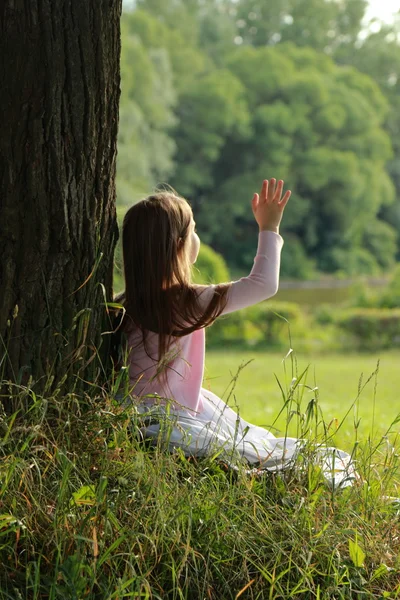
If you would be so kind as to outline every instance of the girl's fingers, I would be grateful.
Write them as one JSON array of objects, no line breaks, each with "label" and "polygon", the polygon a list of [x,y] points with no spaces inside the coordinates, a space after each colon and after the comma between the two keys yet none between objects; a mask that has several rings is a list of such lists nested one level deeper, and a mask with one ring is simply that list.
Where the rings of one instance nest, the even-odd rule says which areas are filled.
[{"label": "girl's fingers", "polygon": [[255,212],[257,208],[259,201],[259,196],[256,192],[253,196],[252,201],[252,208],[253,212]]},{"label": "girl's fingers", "polygon": [[269,198],[267,198],[271,201],[273,201],[275,193],[276,185],[276,179],[274,178],[272,178],[269,183],[269,189],[268,187],[269,194]]},{"label": "girl's fingers", "polygon": [[273,199],[273,201],[278,202],[279,204],[283,189],[284,182],[282,181],[284,180],[279,180],[278,184],[277,184],[275,193]]},{"label": "girl's fingers", "polygon": [[268,180],[264,180],[263,183],[261,193],[261,197],[263,201],[267,201],[266,200],[268,196],[269,184]]},{"label": "girl's fingers", "polygon": [[281,201],[279,203],[280,206],[285,207],[291,195],[291,191],[289,189],[285,194]]},{"label": "girl's fingers", "polygon": [[278,204],[284,208],[288,201],[291,195],[291,191],[286,192],[282,199],[281,198],[284,186],[284,181],[282,180],[277,181],[274,177],[269,180],[264,180],[263,183],[260,195],[255,194],[252,201],[253,210],[256,208],[260,201],[263,202],[274,202]]}]

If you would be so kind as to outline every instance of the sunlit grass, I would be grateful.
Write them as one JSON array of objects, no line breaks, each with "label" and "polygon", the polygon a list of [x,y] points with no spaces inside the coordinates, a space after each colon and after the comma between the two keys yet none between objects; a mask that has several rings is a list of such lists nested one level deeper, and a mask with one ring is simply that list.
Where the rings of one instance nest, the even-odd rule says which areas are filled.
[{"label": "sunlit grass", "polygon": [[[336,437],[336,442],[344,445],[344,449],[352,446],[355,433],[355,421],[360,420],[358,427],[358,434],[365,437],[371,435],[382,436],[400,411],[400,352],[383,352],[375,354],[298,355],[293,362],[290,356],[284,361],[285,353],[232,352],[226,351],[208,351],[206,355],[206,386],[218,395],[222,395],[230,382],[231,376],[243,362],[249,363],[241,372],[236,385],[235,396],[242,417],[255,424],[267,427],[275,426],[277,430],[284,431],[286,426],[285,413],[275,420],[282,406],[282,393],[276,379],[276,376],[285,388],[292,381],[292,376],[299,376],[308,366],[308,370],[301,383],[304,391],[304,403],[308,402],[312,397],[317,397],[326,421],[340,422],[347,414],[346,419]],[[294,434],[295,424],[288,429]]]},{"label": "sunlit grass", "polygon": [[[342,600],[400,598],[400,538],[399,505],[386,497],[399,495],[400,461],[389,439],[369,439],[356,426],[351,450],[361,478],[351,487],[335,492],[326,485],[319,469],[305,457],[296,467],[282,474],[250,473],[239,463],[236,471],[214,457],[187,460],[181,452],[167,453],[161,445],[151,448],[139,438],[140,419],[134,406],[123,408],[115,402],[112,384],[108,390],[94,386],[92,395],[37,397],[29,388],[13,387],[14,404],[25,408],[25,413],[0,414],[0,599],[62,600],[144,598],[152,599],[223,600],[278,598]],[[250,357],[243,353],[231,355],[209,353],[209,371],[216,373],[231,369],[235,380],[232,395],[243,408],[243,384],[259,392],[268,384],[277,394],[276,414],[268,414],[268,426],[282,407],[291,427],[301,438],[332,444],[335,432],[322,418],[318,397],[311,401],[301,376],[308,361],[299,358],[297,381],[292,378],[290,356],[286,361],[287,373],[277,371],[283,357],[260,355],[237,375],[237,366]],[[276,369],[282,390],[272,375]],[[212,380],[214,385],[226,386],[222,380]],[[282,415],[279,422],[283,430],[287,429]],[[359,376],[355,369],[355,392]],[[262,372],[262,384],[255,379]],[[256,367],[258,358],[265,368]]]}]

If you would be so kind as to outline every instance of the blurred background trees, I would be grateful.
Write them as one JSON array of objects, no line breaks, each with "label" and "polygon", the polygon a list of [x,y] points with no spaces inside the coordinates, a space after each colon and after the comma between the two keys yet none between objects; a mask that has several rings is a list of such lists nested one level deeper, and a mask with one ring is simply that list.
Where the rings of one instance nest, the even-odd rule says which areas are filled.
[{"label": "blurred background trees", "polygon": [[250,208],[250,198],[265,177],[283,178],[293,194],[283,225],[284,244],[282,276],[303,279],[313,277],[317,272],[373,275],[392,270],[399,256],[400,198],[400,21],[368,29],[363,21],[366,0],[235,0],[137,0],[134,5],[126,3],[122,21],[122,89],[118,168],[118,194],[119,212],[148,193],[155,186],[166,181],[188,198],[194,209],[200,237],[223,257],[234,275],[247,271],[253,262],[256,227]]}]

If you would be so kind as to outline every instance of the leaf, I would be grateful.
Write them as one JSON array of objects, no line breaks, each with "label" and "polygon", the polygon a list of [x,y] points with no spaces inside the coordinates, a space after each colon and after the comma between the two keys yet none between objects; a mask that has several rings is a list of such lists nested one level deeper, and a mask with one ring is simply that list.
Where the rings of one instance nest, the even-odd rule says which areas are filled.
[{"label": "leaf", "polygon": [[92,530],[93,548],[93,555],[96,560],[99,554],[98,538],[97,535],[97,528],[94,526]]},{"label": "leaf", "polygon": [[257,579],[252,579],[238,592],[235,598],[235,600],[237,600],[256,580]]},{"label": "leaf", "polygon": [[365,554],[357,542],[357,538],[356,537],[356,541],[354,541],[350,539],[349,542],[349,549],[350,557],[355,567],[362,567],[364,564]]},{"label": "leaf", "polygon": [[72,498],[70,502],[71,505],[75,504],[78,505],[94,505],[96,501],[96,496],[94,486],[90,485],[84,485],[78,490],[72,494]]},{"label": "leaf", "polygon": [[285,356],[282,360],[281,362],[283,363],[290,355],[293,351],[293,350],[291,347]]},{"label": "leaf", "polygon": [[16,517],[10,514],[0,514],[0,529],[4,528],[8,528],[16,525],[20,525],[21,523]]},{"label": "leaf", "polygon": [[112,543],[102,555],[99,559],[97,565],[99,569],[103,563],[111,556],[114,550],[119,547],[122,542],[124,542],[127,536],[126,534],[123,534]]},{"label": "leaf", "polygon": [[375,569],[371,577],[371,582],[376,580],[388,574],[393,569],[382,563]]},{"label": "leaf", "polygon": [[21,528],[22,530],[26,529],[25,525],[18,519],[14,516],[9,514],[0,514],[0,538],[12,532],[15,532],[18,538]]}]

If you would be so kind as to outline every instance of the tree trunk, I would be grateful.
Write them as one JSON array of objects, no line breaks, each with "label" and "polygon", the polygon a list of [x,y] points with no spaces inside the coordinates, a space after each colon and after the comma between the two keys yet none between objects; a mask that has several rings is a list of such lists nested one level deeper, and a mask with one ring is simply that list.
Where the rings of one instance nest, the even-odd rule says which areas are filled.
[{"label": "tree trunk", "polygon": [[0,136],[0,379],[24,384],[30,380],[38,391],[50,390],[66,377],[70,390],[83,375],[88,378],[88,363],[99,366],[98,353],[104,359],[107,347],[101,334],[105,326],[104,294],[111,298],[113,253],[117,237],[115,198],[116,143],[118,123],[121,0],[1,0],[0,8],[0,111],[2,124]]}]

